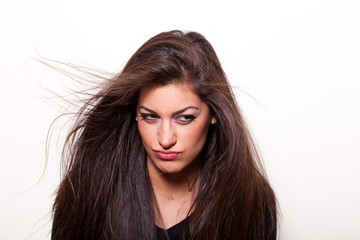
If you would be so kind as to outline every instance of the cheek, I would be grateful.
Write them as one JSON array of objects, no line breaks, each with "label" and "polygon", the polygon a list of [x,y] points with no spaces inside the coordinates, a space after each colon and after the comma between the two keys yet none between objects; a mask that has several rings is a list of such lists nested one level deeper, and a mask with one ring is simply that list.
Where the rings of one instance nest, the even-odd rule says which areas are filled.
[{"label": "cheek", "polygon": [[208,129],[208,125],[207,124],[203,124],[203,125],[194,126],[193,128],[188,129],[184,135],[183,134],[184,138],[183,141],[184,141],[189,145],[199,148],[202,148],[206,140],[207,136]]},{"label": "cheek", "polygon": [[154,131],[154,129],[148,126],[144,126],[143,124],[139,123],[138,124],[138,129],[144,145],[146,147],[151,145],[151,141],[153,141],[155,139],[156,135],[156,131]]}]

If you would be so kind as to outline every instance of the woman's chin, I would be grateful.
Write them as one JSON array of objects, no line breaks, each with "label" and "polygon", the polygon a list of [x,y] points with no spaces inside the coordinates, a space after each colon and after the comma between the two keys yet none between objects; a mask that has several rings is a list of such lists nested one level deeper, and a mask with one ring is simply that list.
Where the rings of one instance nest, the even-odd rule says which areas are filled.
[{"label": "woman's chin", "polygon": [[177,174],[182,172],[184,168],[185,167],[178,166],[178,164],[174,163],[165,163],[167,164],[162,164],[159,166],[157,166],[158,169],[161,173],[166,174]]},{"label": "woman's chin", "polygon": [[198,161],[193,161],[189,163],[181,159],[171,160],[164,160],[154,159],[148,158],[148,168],[149,172],[161,174],[177,175],[180,174],[184,176],[191,175],[198,172],[199,167],[200,169],[200,163],[199,165]]}]

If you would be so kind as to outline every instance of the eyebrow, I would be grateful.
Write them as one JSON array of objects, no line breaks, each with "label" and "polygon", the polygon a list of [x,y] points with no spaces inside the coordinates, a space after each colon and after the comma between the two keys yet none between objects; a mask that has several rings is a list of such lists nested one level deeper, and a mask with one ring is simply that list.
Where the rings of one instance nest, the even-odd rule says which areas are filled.
[{"label": "eyebrow", "polygon": [[[190,106],[186,107],[177,111],[172,113],[171,116],[173,117],[182,113],[189,109],[194,109],[199,110],[199,108],[194,106]],[[141,106],[140,105],[139,110],[142,109],[143,109],[153,114],[159,115],[158,114],[158,113],[153,110],[150,109],[143,106]]]}]

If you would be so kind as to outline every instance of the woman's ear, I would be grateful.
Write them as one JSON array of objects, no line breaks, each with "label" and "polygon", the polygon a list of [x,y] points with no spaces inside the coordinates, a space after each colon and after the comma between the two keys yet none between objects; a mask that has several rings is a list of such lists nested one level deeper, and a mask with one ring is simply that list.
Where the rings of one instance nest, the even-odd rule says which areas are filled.
[{"label": "woman's ear", "polygon": [[211,119],[211,124],[216,124],[216,118],[213,116]]}]

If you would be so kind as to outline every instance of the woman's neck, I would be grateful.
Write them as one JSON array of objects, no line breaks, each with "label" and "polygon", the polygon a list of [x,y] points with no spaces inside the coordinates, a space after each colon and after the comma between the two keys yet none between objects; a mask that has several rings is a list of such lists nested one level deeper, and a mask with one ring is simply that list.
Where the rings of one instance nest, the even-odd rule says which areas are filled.
[{"label": "woman's neck", "polygon": [[148,166],[149,174],[150,179],[155,193],[159,192],[160,194],[164,194],[169,196],[172,195],[177,196],[175,195],[180,195],[185,193],[192,192],[197,189],[198,184],[199,180],[200,166],[197,162],[193,162],[195,163],[188,166],[180,172],[174,173],[170,173],[162,172],[158,169],[153,167]]},{"label": "woman's neck", "polygon": [[161,228],[168,229],[184,219],[191,213],[192,206],[196,197],[200,178],[199,176],[200,170],[200,164],[192,164],[188,166],[180,172],[174,173],[165,173],[160,171],[156,168],[150,167],[148,162],[149,177],[151,181],[156,201],[154,204],[155,223]]}]

